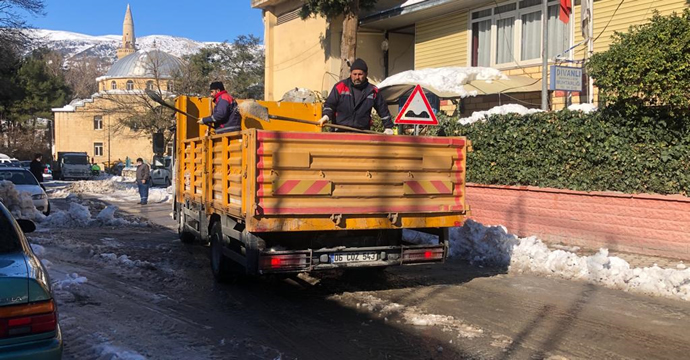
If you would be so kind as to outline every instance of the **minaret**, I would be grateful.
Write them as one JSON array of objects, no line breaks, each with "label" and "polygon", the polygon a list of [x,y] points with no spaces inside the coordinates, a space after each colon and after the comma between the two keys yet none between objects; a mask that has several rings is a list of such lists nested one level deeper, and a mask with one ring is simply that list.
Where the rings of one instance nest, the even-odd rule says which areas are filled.
[{"label": "minaret", "polygon": [[129,4],[128,3],[123,25],[123,38],[121,47],[117,49],[117,53],[118,59],[120,59],[135,52],[136,49],[133,20]]}]

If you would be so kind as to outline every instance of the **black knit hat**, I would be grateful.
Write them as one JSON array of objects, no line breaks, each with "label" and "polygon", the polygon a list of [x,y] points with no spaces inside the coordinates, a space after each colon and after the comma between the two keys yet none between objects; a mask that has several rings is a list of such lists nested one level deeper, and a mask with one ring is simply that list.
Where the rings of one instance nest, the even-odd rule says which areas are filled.
[{"label": "black knit hat", "polygon": [[365,61],[360,58],[357,58],[352,64],[350,68],[350,71],[357,70],[361,70],[365,72],[366,73],[368,73],[368,67]]},{"label": "black knit hat", "polygon": [[225,89],[223,83],[219,81],[215,81],[217,82],[212,82],[210,85],[210,90],[215,90],[224,91]]}]

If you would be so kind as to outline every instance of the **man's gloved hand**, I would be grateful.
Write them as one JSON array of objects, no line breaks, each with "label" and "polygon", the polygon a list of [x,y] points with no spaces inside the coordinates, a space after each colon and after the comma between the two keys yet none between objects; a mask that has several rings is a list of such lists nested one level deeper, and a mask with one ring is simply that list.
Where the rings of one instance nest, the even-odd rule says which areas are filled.
[{"label": "man's gloved hand", "polygon": [[318,125],[321,126],[322,126],[329,121],[329,119],[327,115],[325,115],[320,119],[318,121]]},{"label": "man's gloved hand", "polygon": [[389,128],[385,129],[383,133],[387,135],[394,135],[394,133],[393,129]]},{"label": "man's gloved hand", "polygon": [[203,124],[203,119],[198,119],[197,123],[200,124],[204,125]]}]

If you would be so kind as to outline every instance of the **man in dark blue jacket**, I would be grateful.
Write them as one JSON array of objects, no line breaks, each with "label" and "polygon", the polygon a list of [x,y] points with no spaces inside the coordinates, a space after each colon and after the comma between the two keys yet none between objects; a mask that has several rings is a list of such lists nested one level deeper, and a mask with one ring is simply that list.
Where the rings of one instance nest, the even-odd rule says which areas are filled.
[{"label": "man in dark blue jacket", "polygon": [[210,91],[214,99],[215,104],[212,116],[203,118],[199,120],[199,123],[213,127],[216,133],[220,133],[232,131],[237,131],[241,129],[241,116],[237,107],[237,103],[232,96],[227,93],[222,82],[212,82],[210,85]]},{"label": "man in dark blue jacket", "polygon": [[371,111],[373,107],[382,120],[385,129],[384,134],[393,134],[393,123],[386,102],[380,95],[377,87],[369,83],[367,78],[368,68],[366,63],[361,59],[356,59],[351,66],[350,77],[335,84],[326,101],[323,108],[323,117],[318,121],[321,125],[329,121],[339,125],[343,125],[364,130],[369,130],[372,124]]}]

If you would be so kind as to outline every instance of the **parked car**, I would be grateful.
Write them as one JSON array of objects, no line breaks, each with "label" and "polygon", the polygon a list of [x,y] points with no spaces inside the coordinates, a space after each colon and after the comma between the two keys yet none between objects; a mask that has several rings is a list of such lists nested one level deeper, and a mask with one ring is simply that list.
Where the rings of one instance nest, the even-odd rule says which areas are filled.
[{"label": "parked car", "polygon": [[21,167],[27,169],[27,170],[30,169],[30,165],[32,161],[21,161],[19,162]]},{"label": "parked car", "polygon": [[63,342],[58,320],[57,309],[50,283],[48,272],[33,252],[24,234],[36,230],[33,222],[26,220],[15,220],[2,203],[0,203],[0,359],[61,359],[63,350]]},{"label": "parked car", "polygon": [[153,159],[151,169],[151,181],[153,186],[162,186],[167,188],[171,185],[172,173],[172,157],[168,156],[163,157],[161,156],[154,156]]},{"label": "parked car", "polygon": [[49,201],[46,193],[42,186],[38,182],[31,172],[22,168],[8,168],[0,168],[0,181],[9,181],[14,184],[17,191],[30,193],[35,207],[45,215],[49,215],[51,210]]}]

